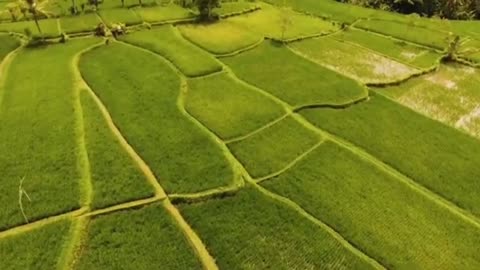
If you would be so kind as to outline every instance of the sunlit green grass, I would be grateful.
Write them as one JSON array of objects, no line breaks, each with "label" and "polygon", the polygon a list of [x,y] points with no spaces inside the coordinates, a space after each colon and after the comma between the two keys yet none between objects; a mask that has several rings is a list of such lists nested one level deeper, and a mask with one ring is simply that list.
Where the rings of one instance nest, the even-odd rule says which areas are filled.
[{"label": "sunlit green grass", "polygon": [[263,177],[281,170],[291,162],[308,150],[321,141],[321,136],[307,128],[290,116],[271,126],[243,140],[227,144],[232,152],[245,167],[252,177],[256,178]]},{"label": "sunlit green grass", "polygon": [[87,238],[83,247],[76,269],[82,270],[125,269],[136,269],[140,270],[159,269],[202,269],[201,265],[185,237],[173,219],[160,204],[153,204],[139,209],[127,210],[93,218],[89,225]]},{"label": "sunlit green grass", "polygon": [[204,75],[219,71],[223,68],[212,56],[183,39],[174,27],[170,25],[166,25],[149,31],[140,31],[121,37],[121,40],[147,49],[159,54],[170,61],[183,73],[187,76],[192,76],[192,77]]},{"label": "sunlit green grass", "polygon": [[30,222],[45,217],[69,211],[80,207],[80,193],[79,186],[82,180],[78,160],[78,151],[81,146],[77,144],[76,121],[74,109],[72,60],[75,53],[100,41],[96,39],[79,39],[63,44],[54,45],[42,48],[26,48],[19,52],[11,63],[4,86],[0,93],[3,97],[0,109],[1,128],[0,133],[0,181],[2,185],[2,196],[0,196],[0,230],[26,222],[20,211],[19,198],[19,187],[21,179],[24,178],[22,187],[32,200],[30,201],[23,195],[23,207]]},{"label": "sunlit green grass", "polygon": [[258,4],[252,1],[253,2],[245,1],[234,1],[230,2],[222,2],[219,8],[214,8],[213,11],[214,12],[219,15],[222,16],[248,11],[260,5],[258,5]]},{"label": "sunlit green grass", "polygon": [[[40,36],[40,35],[34,21],[18,21],[20,22],[4,23],[0,23],[0,32],[9,32],[25,34],[25,30],[28,29],[35,36]],[[58,37],[60,34],[57,19],[46,19],[42,20],[39,20],[39,24],[41,28],[44,37]]]},{"label": "sunlit green grass", "polygon": [[293,106],[299,106],[309,104],[344,104],[360,98],[366,96],[366,90],[358,83],[340,74],[318,65],[295,54],[284,46],[268,41],[254,49],[233,57],[221,58],[221,60],[231,67],[237,76],[249,83],[258,87],[283,100]]},{"label": "sunlit green grass", "polygon": [[92,204],[93,208],[101,208],[129,201],[154,196],[153,188],[149,184],[138,166],[120,145],[117,139],[109,129],[97,105],[85,89],[82,93],[81,97],[85,131],[86,149],[88,154],[93,192]]},{"label": "sunlit green grass", "polygon": [[101,9],[97,12],[109,27],[113,24],[122,23],[128,26],[133,25],[140,24],[142,23],[142,19],[133,11],[129,9]]},{"label": "sunlit green grass", "polygon": [[[163,187],[169,192],[181,193],[196,192],[229,184],[233,177],[233,173],[222,151],[210,137],[191,121],[186,118],[179,109],[177,102],[180,91],[180,80],[178,76],[170,66],[156,55],[124,44],[116,43],[100,48],[85,54],[80,63],[80,69],[87,82],[105,104],[116,124],[126,139],[151,168]],[[127,57],[118,57],[120,54]]]},{"label": "sunlit green grass", "polygon": [[100,23],[100,19],[97,15],[93,13],[88,13],[90,14],[86,14],[75,16],[64,17],[60,18],[60,22],[61,26],[63,32],[71,34],[71,33],[86,32],[93,32],[96,26]]},{"label": "sunlit green grass", "polygon": [[172,5],[138,8],[134,9],[135,13],[137,13],[143,20],[143,21],[151,23],[169,21],[177,20],[192,19],[197,15],[190,10],[180,7],[181,6],[170,4]]},{"label": "sunlit green grass", "polygon": [[201,122],[210,129],[224,139],[229,139],[246,134],[263,126],[286,113],[282,107],[267,97],[256,91],[236,81],[226,73],[222,73],[217,75],[196,79],[188,80],[189,87],[186,100],[186,109]]},{"label": "sunlit green grass", "polygon": [[252,188],[248,188],[241,191],[233,197],[215,200],[210,200],[203,203],[178,206],[187,221],[203,240],[220,269],[321,269],[327,266],[333,269],[372,269],[373,267],[354,255],[322,228],[306,219],[290,208],[264,195]]},{"label": "sunlit green grass", "polygon": [[0,269],[6,270],[29,269],[59,269],[60,265],[58,263],[63,251],[62,250],[66,245],[66,243],[69,239],[69,228],[71,223],[68,221],[60,221],[55,223],[49,224],[27,232],[10,236],[0,239]]},{"label": "sunlit green grass", "polygon": [[476,181],[480,176],[480,169],[478,165],[480,161],[480,142],[472,137],[440,123],[427,118],[378,94],[372,94],[370,100],[344,110],[322,109],[305,110],[301,113],[317,126],[349,141],[364,149],[371,154],[415,181],[474,214],[480,217],[480,187]]},{"label": "sunlit green grass", "polygon": [[299,204],[307,211],[331,226],[348,240],[389,269],[478,269],[480,265],[480,257],[478,253],[478,244],[480,240],[480,232],[478,228],[467,222],[432,200],[344,148],[332,142],[326,142],[284,174],[261,184],[267,188],[291,199]]}]

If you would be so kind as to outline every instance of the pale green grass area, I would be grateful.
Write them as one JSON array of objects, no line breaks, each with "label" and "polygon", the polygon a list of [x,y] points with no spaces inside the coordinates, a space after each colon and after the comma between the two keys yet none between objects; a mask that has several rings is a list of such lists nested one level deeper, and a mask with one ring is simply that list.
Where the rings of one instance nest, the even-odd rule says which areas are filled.
[{"label": "pale green grass area", "polygon": [[0,64],[6,56],[12,51],[19,47],[21,42],[17,39],[7,34],[1,34],[0,32]]},{"label": "pale green grass area", "polygon": [[188,193],[197,192],[230,184],[235,176],[233,170],[221,149],[211,137],[183,114],[177,104],[180,93],[180,79],[174,70],[163,60],[151,53],[120,43],[116,43],[96,49],[84,55],[80,62],[80,69],[85,79],[107,107],[115,123],[126,139],[150,167],[164,189],[170,193]]},{"label": "pale green grass area", "polygon": [[236,24],[226,20],[222,20],[218,22],[210,24],[192,24],[180,26],[178,27],[183,36],[190,41],[200,47],[214,54],[228,54],[248,47],[261,42],[263,37],[248,30]]},{"label": "pale green grass area", "polygon": [[354,43],[375,51],[404,63],[407,63],[421,69],[431,68],[440,59],[441,55],[431,50],[410,44],[403,41],[397,40],[376,34],[369,32],[350,28],[331,37],[336,39]]},{"label": "pale green grass area", "polygon": [[109,27],[113,24],[118,23],[123,23],[128,26],[133,25],[140,24],[143,22],[141,18],[133,11],[132,10],[123,8],[124,9],[100,9],[98,12],[101,17]]},{"label": "pale green grass area", "polygon": [[478,251],[480,240],[480,230],[439,205],[424,195],[419,193],[390,175],[349,151],[332,142],[326,142],[284,174],[261,184],[271,190],[295,201],[307,211],[331,226],[348,240],[381,263],[388,269],[478,269],[480,265],[480,255]]},{"label": "pale green grass area", "polygon": [[86,90],[81,93],[82,108],[84,120],[86,148],[89,160],[91,179],[93,191],[92,208],[102,208],[121,203],[154,196],[154,191],[148,182],[138,166],[122,147],[109,129],[101,112],[97,105],[88,92]]},{"label": "pale green grass area", "polygon": [[401,39],[415,43],[431,47],[440,50],[447,48],[448,42],[449,32],[444,32],[443,29],[435,29],[425,28],[412,23],[383,20],[370,20],[363,20],[354,25],[356,27]]},{"label": "pale green grass area", "polygon": [[420,70],[393,60],[371,51],[358,46],[331,38],[327,37],[325,38],[309,39],[293,43],[289,45],[291,48],[319,64],[329,68],[358,81],[365,83],[377,83],[388,82],[398,80],[419,72]]},{"label": "pale green grass area", "polygon": [[245,167],[252,177],[259,178],[275,173],[283,169],[290,163],[322,140],[321,136],[304,126],[292,117],[288,117],[243,140],[230,143],[228,146],[236,157]]},{"label": "pale green grass area", "polygon": [[189,80],[188,84],[189,88],[186,100],[186,109],[196,118],[220,137],[223,139],[229,139],[243,135],[255,130],[282,116],[286,112],[282,107],[267,97],[235,80],[229,75],[225,73],[219,74],[202,78]]},{"label": "pale green grass area", "polygon": [[157,203],[139,209],[122,211],[96,217],[89,223],[88,235],[76,268],[80,270],[128,269],[135,270],[166,269],[203,269],[188,242],[173,219],[161,205]]},{"label": "pale green grass area", "polygon": [[472,135],[480,138],[480,70],[474,68],[456,64],[450,64],[446,65],[441,65],[439,70],[433,73],[410,80],[403,84],[382,89],[377,90],[395,99],[402,104],[435,119],[465,131]]},{"label": "pale green grass area", "polygon": [[371,93],[370,100],[342,110],[326,109],[314,109],[302,111],[303,115],[315,125],[356,145],[415,181],[457,205],[469,211],[475,215],[480,216],[480,185],[473,179],[480,179],[480,169],[478,165],[480,161],[480,142],[476,139],[455,129],[423,116],[378,94]]},{"label": "pale green grass area", "polygon": [[178,206],[186,219],[198,233],[214,258],[220,269],[276,269],[280,270],[301,269],[373,269],[372,266],[353,254],[321,227],[301,216],[298,212],[252,188],[247,188],[232,197],[227,197],[223,199],[211,200],[197,204],[183,204]]},{"label": "pale green grass area", "polygon": [[238,1],[236,2],[225,2],[221,3],[221,7],[219,8],[214,8],[213,11],[214,12],[221,16],[223,16],[248,11],[260,5],[254,2],[242,1]]},{"label": "pale green grass area", "polygon": [[170,25],[166,25],[149,31],[140,31],[121,37],[121,40],[137,46],[139,46],[157,53],[170,61],[183,73],[187,76],[193,77],[200,76],[220,71],[222,68],[221,64],[212,56],[183,39],[174,27]]},{"label": "pale green grass area", "polygon": [[43,226],[34,230],[0,239],[0,269],[5,270],[27,270],[59,269],[58,260],[62,253],[62,249],[65,247],[66,243],[69,239],[69,228],[71,224],[69,221],[61,221]]},{"label": "pale green grass area", "polygon": [[256,86],[281,99],[293,106],[298,106],[316,104],[345,104],[366,96],[368,92],[358,83],[342,75],[303,58],[290,51],[287,47],[271,42],[266,41],[258,47],[233,57],[221,58],[221,60],[231,67],[237,76],[249,83]]},{"label": "pale green grass area", "polygon": [[[33,35],[38,36],[41,34],[38,31],[34,21],[18,21],[20,22],[4,23],[0,23],[0,32],[11,32],[25,34],[25,29],[29,29]],[[60,33],[57,21],[57,19],[46,19],[42,20],[39,20],[40,27],[45,37],[59,37]]]},{"label": "pale green grass area", "polygon": [[159,22],[172,21],[179,20],[192,19],[197,15],[190,10],[183,8],[177,5],[171,4],[166,6],[160,6],[139,8],[135,8],[134,11],[146,22],[152,23]]},{"label": "pale green grass area", "polygon": [[82,181],[78,158],[80,146],[77,142],[77,121],[74,110],[73,82],[72,61],[75,54],[81,50],[100,41],[94,38],[90,39],[73,40],[65,44],[59,44],[41,48],[26,48],[19,52],[11,63],[4,86],[0,91],[0,117],[1,121],[0,138],[0,181],[2,185],[2,194],[0,198],[0,230],[27,222],[20,211],[19,198],[19,187],[21,179],[24,178],[22,187],[27,193],[32,201],[23,196],[23,207],[26,215],[30,222],[45,217],[70,211],[80,207],[80,192],[79,187]]},{"label": "pale green grass area", "polygon": [[[289,9],[281,9],[263,3],[260,10],[245,15],[228,18],[227,21],[232,22],[258,34],[266,37],[278,39],[289,39],[313,35],[330,33],[340,29],[335,25],[332,22],[323,20],[316,17],[310,16],[295,12]],[[287,22],[286,30],[283,34],[282,27],[286,23],[283,22]]]},{"label": "pale green grass area", "polygon": [[62,31],[69,34],[83,32],[93,32],[96,26],[100,23],[100,19],[97,15],[93,13],[88,13],[90,14],[86,14],[75,16],[64,17],[60,18],[60,22]]}]

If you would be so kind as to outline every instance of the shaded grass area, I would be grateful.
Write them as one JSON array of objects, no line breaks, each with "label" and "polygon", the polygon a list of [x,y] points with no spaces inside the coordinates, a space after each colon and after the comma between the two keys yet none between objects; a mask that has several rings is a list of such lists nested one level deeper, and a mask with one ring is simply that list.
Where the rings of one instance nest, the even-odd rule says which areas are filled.
[{"label": "shaded grass area", "polygon": [[219,200],[211,200],[197,204],[187,204],[179,205],[180,210],[187,220],[198,233],[221,269],[321,269],[327,267],[334,269],[372,269],[370,265],[354,255],[322,228],[312,223],[293,210],[251,188],[240,190],[234,197],[229,197]]},{"label": "shaded grass area", "polygon": [[65,17],[61,17],[60,20],[61,27],[63,32],[70,34],[82,32],[93,32],[96,26],[100,23],[100,19],[98,17],[95,13],[88,13],[90,14],[85,14],[74,16]]},{"label": "shaded grass area", "polygon": [[401,63],[397,62],[366,49],[331,38],[327,37],[326,38],[310,39],[294,43],[290,45],[294,50],[298,51],[319,64],[323,65],[364,83],[375,83],[388,82],[404,78],[420,71],[419,70]]},{"label": "shaded grass area", "polygon": [[[228,184],[233,179],[233,172],[221,149],[217,146],[215,142],[182,114],[177,105],[177,100],[180,93],[180,80],[178,76],[169,65],[153,54],[119,43],[115,43],[94,50],[84,55],[80,62],[80,69],[85,79],[107,107],[113,119],[126,139],[150,167],[166,191],[176,193],[185,193],[196,192]],[[127,57],[118,57],[120,54]]]},{"label": "shaded grass area", "polygon": [[123,8],[124,9],[101,9],[97,12],[109,27],[116,23],[123,23],[128,26],[139,24],[143,22],[141,18],[133,11],[132,10]]},{"label": "shaded grass area", "polygon": [[382,20],[363,20],[356,24],[355,27],[387,35],[419,44],[435,48],[436,49],[442,50],[447,47],[448,43],[447,39],[449,36],[447,32],[443,32],[439,30],[428,28],[428,29],[423,27],[405,22]]},{"label": "shaded grass area", "polygon": [[258,87],[283,100],[293,106],[298,106],[314,104],[342,104],[351,102],[367,95],[367,91],[358,83],[353,80],[307,60],[295,54],[285,47],[281,45],[271,42],[265,42],[258,47],[254,49],[233,57],[222,58],[221,60],[231,67],[237,76],[249,83]]},{"label": "shaded grass area", "polygon": [[94,218],[89,222],[88,236],[76,269],[83,269],[87,270],[100,269],[139,269],[143,270],[152,269],[202,269],[201,265],[190,246],[187,240],[176,225],[174,220],[160,204],[153,204],[139,209],[122,211]]},{"label": "shaded grass area", "polygon": [[71,223],[68,221],[60,221],[55,223],[46,225],[34,230],[28,232],[7,237],[0,240],[0,268],[4,270],[31,269],[56,269],[59,267],[58,260],[61,255],[63,246],[64,247],[68,238],[69,230]]},{"label": "shaded grass area", "polygon": [[178,27],[183,36],[190,41],[200,47],[214,54],[227,54],[246,48],[255,44],[262,40],[262,36],[254,33],[242,27],[227,20],[222,20],[218,22],[210,24],[191,24]]},{"label": "shaded grass area", "polygon": [[425,69],[434,66],[441,56],[441,55],[431,50],[413,45],[402,41],[389,38],[375,34],[369,32],[350,28],[331,37],[337,39],[355,43],[383,54],[399,61],[403,63],[407,63],[421,69]]},{"label": "shaded grass area", "polygon": [[73,83],[74,79],[71,68],[73,57],[79,51],[99,41],[95,39],[81,39],[62,44],[48,46],[48,49],[34,49],[26,48],[19,52],[9,67],[9,75],[6,79],[4,87],[0,90],[3,100],[0,109],[1,126],[0,133],[0,181],[2,185],[2,196],[0,196],[0,230],[26,222],[20,211],[19,198],[19,190],[20,180],[24,177],[23,188],[32,199],[30,203],[24,195],[22,204],[29,221],[73,210],[80,206],[79,186],[81,178],[77,154],[81,146],[77,145],[76,134],[76,119],[74,113]]},{"label": "shaded grass area", "polygon": [[97,105],[88,92],[83,90],[81,96],[84,118],[86,147],[88,155],[93,189],[92,208],[96,209],[103,208],[117,204],[138,199],[154,196],[154,191],[139,168],[120,145],[118,141],[109,129],[101,112]]},{"label": "shaded grass area", "polygon": [[[266,37],[278,39],[289,39],[319,34],[325,34],[330,33],[339,29],[339,27],[331,22],[314,17],[298,13],[288,9],[283,10],[267,4],[261,4],[261,10],[240,16],[238,16],[227,19],[228,22],[232,22],[241,26],[253,32]],[[284,29],[282,26],[287,19],[288,23]]]},{"label": "shaded grass area", "polygon": [[279,122],[243,140],[234,142],[227,145],[232,152],[245,167],[252,177],[257,178],[265,176],[276,172],[282,169],[303,153],[307,151],[317,143],[321,141],[321,136],[310,130],[305,127],[293,118],[289,116]]},{"label": "shaded grass area", "polygon": [[191,11],[191,10],[183,8],[179,6],[174,4],[169,4],[171,5],[139,8],[134,9],[135,13],[137,13],[143,20],[143,21],[151,23],[168,21],[177,20],[191,19],[196,17],[196,14]]},{"label": "shaded grass area", "polygon": [[[0,32],[9,32],[25,34],[25,30],[27,29],[35,36],[40,36],[34,21],[20,21],[18,22],[4,23],[0,23]],[[53,37],[58,37],[60,34],[58,27],[57,19],[46,19],[42,20],[38,20],[44,37],[48,38]]]},{"label": "shaded grass area", "polygon": [[229,75],[225,73],[221,73],[215,75],[196,79],[192,79],[188,81],[189,88],[186,100],[186,109],[197,119],[223,139],[229,139],[246,134],[265,125],[286,113],[282,106],[274,102],[267,97],[250,88],[236,81]]},{"label": "shaded grass area", "polygon": [[480,143],[475,139],[454,129],[422,116],[378,94],[371,94],[370,102],[362,103],[344,110],[319,109],[306,110],[301,113],[315,125],[355,144],[412,179],[436,193],[480,217],[480,186],[475,180],[480,178],[480,169],[478,165],[480,161]]},{"label": "shaded grass area", "polygon": [[170,25],[166,25],[149,31],[140,31],[121,37],[121,40],[147,49],[157,53],[168,59],[170,61],[184,74],[191,77],[200,76],[220,71],[223,67],[212,56],[191,44],[182,38],[175,28]]},{"label": "shaded grass area", "polygon": [[392,87],[377,89],[382,93],[395,99],[402,104],[430,117],[465,131],[472,135],[480,138],[480,70],[457,64],[447,64],[440,66],[439,70],[433,73],[410,80],[400,85]]},{"label": "shaded grass area", "polygon": [[300,204],[305,210],[324,221],[357,246],[379,261],[388,269],[478,269],[480,265],[480,256],[477,251],[480,240],[480,231],[475,227],[393,177],[372,164],[360,158],[348,150],[332,142],[326,142],[285,174],[262,183],[265,187]]},{"label": "shaded grass area", "polygon": [[6,56],[12,51],[14,50],[20,46],[20,41],[17,39],[6,34],[0,34],[0,45],[1,43],[0,50],[0,64]]}]

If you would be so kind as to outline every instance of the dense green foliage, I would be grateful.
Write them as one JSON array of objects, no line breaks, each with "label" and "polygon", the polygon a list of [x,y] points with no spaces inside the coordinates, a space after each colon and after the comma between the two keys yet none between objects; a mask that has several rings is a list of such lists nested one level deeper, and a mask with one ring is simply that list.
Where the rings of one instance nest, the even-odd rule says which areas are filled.
[{"label": "dense green foliage", "polygon": [[4,58],[12,51],[19,47],[20,46],[20,42],[16,39],[6,34],[0,34],[0,45],[1,43],[0,50],[0,64]]},{"label": "dense green foliage", "polygon": [[244,135],[263,126],[286,113],[281,106],[262,94],[233,79],[231,76],[225,73],[215,75],[197,79],[192,79],[188,81],[189,88],[186,100],[186,109],[203,124],[214,132],[220,137],[224,139],[229,139]]},{"label": "dense green foliage", "polygon": [[322,228],[312,223],[288,207],[264,195],[252,188],[248,188],[241,191],[233,197],[228,197],[221,200],[210,200],[206,202],[192,205],[179,205],[181,211],[186,219],[199,234],[211,253],[215,258],[220,269],[277,269],[281,270],[294,269],[320,269],[326,266],[336,269],[373,269],[373,267],[354,255]]},{"label": "dense green foliage", "polygon": [[161,55],[170,61],[184,74],[192,77],[204,75],[220,71],[223,67],[212,56],[184,40],[174,27],[167,25],[148,31],[136,32],[122,37],[121,40],[145,48]]},{"label": "dense green foliage", "polygon": [[[151,168],[167,192],[196,192],[228,184],[232,179],[233,173],[221,149],[198,127],[181,113],[177,103],[180,92],[180,81],[177,75],[167,63],[155,55],[123,44],[116,43],[96,49],[84,55],[80,62],[80,69],[85,79],[105,104],[115,122],[127,140]],[[117,57],[123,55],[129,57]]]},{"label": "dense green foliage", "polygon": [[88,236],[76,269],[83,270],[126,269],[139,270],[162,269],[202,269],[193,251],[172,218],[160,204],[154,204],[135,210],[127,210],[93,218],[89,223]]},{"label": "dense green foliage", "polygon": [[42,269],[55,269],[59,266],[57,262],[62,253],[62,249],[68,239],[69,228],[71,223],[68,221],[61,221],[52,224],[46,225],[32,231],[7,237],[0,239],[0,269],[5,270]]},{"label": "dense green foliage", "polygon": [[81,96],[85,132],[86,148],[89,160],[92,186],[93,191],[92,208],[101,208],[129,201],[154,196],[153,190],[138,167],[121,146],[107,126],[103,116],[95,102],[87,91],[82,91]]},{"label": "dense green foliage", "polygon": [[321,136],[305,127],[292,117],[288,117],[245,139],[228,144],[232,152],[245,167],[252,177],[257,178],[263,177],[281,170],[300,155],[308,150],[321,141]]},{"label": "dense green foliage", "polygon": [[478,269],[480,265],[480,256],[477,251],[480,235],[478,228],[456,216],[433,200],[420,193],[398,179],[386,173],[374,165],[332,142],[326,142],[318,148],[285,174],[265,182],[265,187],[297,202],[307,211],[328,224],[367,254],[378,260],[388,269]]},{"label": "dense green foliage", "polygon": [[350,102],[366,95],[366,90],[356,82],[330,70],[322,67],[301,57],[296,55],[284,46],[271,42],[265,42],[256,48],[233,57],[223,58],[221,60],[228,64],[239,77],[249,83],[258,87],[283,100],[293,106],[300,106],[310,104],[341,104]]},{"label": "dense green foliage", "polygon": [[419,70],[392,60],[370,50],[328,37],[325,38],[311,39],[293,43],[291,48],[319,64],[323,65],[364,83],[379,83],[393,81],[406,77],[419,72]]},{"label": "dense green foliage", "polygon": [[344,110],[323,109],[315,110],[305,110],[302,114],[316,125],[357,145],[410,178],[480,217],[480,185],[472,179],[480,179],[480,169],[478,165],[480,161],[480,143],[472,137],[420,115],[377,94],[372,94],[371,100]]},{"label": "dense green foliage", "polygon": [[23,198],[23,207],[29,221],[72,210],[80,206],[80,196],[79,185],[81,181],[80,170],[77,158],[80,145],[77,145],[76,122],[74,111],[72,57],[80,50],[99,41],[95,39],[82,39],[59,45],[54,45],[42,50],[25,48],[16,56],[10,66],[4,87],[0,91],[1,98],[0,113],[1,117],[0,142],[0,181],[2,185],[2,196],[0,196],[0,230],[25,222],[19,207],[19,187],[21,179],[24,178],[22,187],[33,201]]}]

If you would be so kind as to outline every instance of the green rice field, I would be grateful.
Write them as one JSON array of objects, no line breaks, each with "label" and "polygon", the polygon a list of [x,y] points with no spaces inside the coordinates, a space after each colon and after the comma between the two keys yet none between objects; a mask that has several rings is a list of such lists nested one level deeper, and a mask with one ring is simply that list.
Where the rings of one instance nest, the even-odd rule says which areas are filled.
[{"label": "green rice field", "polygon": [[[0,270],[192,270],[267,270],[367,269],[480,270],[480,21],[452,20],[396,13],[328,0],[232,0],[201,8],[201,1],[137,0],[97,2],[52,0],[38,2],[38,25],[28,8],[13,19],[8,8],[16,4],[0,0]],[[75,3],[79,14],[70,14]]]}]

